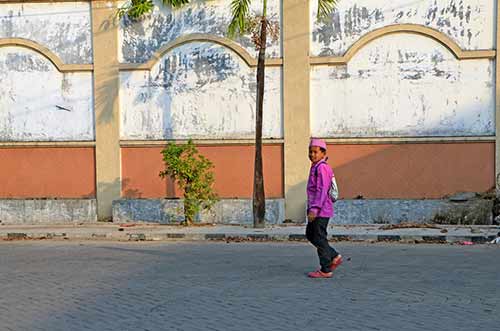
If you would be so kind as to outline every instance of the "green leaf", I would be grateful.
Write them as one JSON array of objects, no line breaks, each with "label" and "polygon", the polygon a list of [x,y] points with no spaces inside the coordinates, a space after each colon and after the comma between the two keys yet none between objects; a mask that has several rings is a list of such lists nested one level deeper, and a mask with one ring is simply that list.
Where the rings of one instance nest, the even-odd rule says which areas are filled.
[{"label": "green leaf", "polygon": [[186,4],[189,4],[190,0],[162,0],[162,1],[164,5],[168,5],[174,8],[177,8],[182,6]]},{"label": "green leaf", "polygon": [[250,8],[251,0],[232,0],[230,5],[232,16],[231,21],[228,28],[228,33],[230,37],[234,37],[237,33],[242,34],[246,31],[247,23],[247,18]]},{"label": "green leaf", "polygon": [[120,18],[126,16],[133,20],[137,20],[141,18],[146,14],[151,12],[154,7],[153,0],[132,0],[131,2],[126,4],[120,8],[119,8],[117,13]]},{"label": "green leaf", "polygon": [[318,6],[317,19],[320,20],[324,19],[330,15],[331,13],[336,7],[339,0],[318,0]]}]

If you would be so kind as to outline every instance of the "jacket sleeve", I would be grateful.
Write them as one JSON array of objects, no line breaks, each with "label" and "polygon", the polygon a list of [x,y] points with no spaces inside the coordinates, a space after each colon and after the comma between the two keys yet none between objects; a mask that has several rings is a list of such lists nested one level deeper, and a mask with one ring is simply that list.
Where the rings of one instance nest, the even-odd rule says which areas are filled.
[{"label": "jacket sleeve", "polygon": [[326,202],[327,199],[329,199],[328,193],[331,183],[331,179],[327,170],[326,165],[320,164],[317,169],[318,172],[316,184],[316,193],[311,202],[310,203],[310,207],[309,211],[315,214],[313,215],[318,215],[320,211]]}]

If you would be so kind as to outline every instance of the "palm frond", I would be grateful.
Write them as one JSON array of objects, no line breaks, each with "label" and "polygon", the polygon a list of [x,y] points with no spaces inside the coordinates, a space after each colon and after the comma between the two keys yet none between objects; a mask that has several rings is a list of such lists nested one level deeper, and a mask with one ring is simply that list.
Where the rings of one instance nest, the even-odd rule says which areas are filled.
[{"label": "palm frond", "polygon": [[132,20],[138,20],[142,18],[147,14],[153,12],[154,5],[152,0],[133,0],[129,3],[127,3],[118,9],[117,14],[119,18],[126,16]]},{"label": "palm frond", "polygon": [[187,4],[189,4],[190,0],[162,0],[162,1],[164,5],[168,5],[174,8],[177,8]]},{"label": "palm frond", "polygon": [[[117,14],[119,18],[126,16],[132,20],[139,20],[145,17],[145,15],[151,13],[153,10],[155,5],[152,0],[131,0],[118,9]],[[190,3],[190,0],[161,0],[163,5],[172,7],[173,8],[178,8],[182,6]]]},{"label": "palm frond", "polygon": [[336,7],[339,0],[318,0],[318,4],[317,19],[321,20],[329,16],[331,13]]},{"label": "palm frond", "polygon": [[230,5],[232,16],[232,18],[228,28],[228,33],[230,37],[234,37],[238,31],[241,34],[245,32],[247,23],[247,18],[250,8],[251,0],[232,0]]}]

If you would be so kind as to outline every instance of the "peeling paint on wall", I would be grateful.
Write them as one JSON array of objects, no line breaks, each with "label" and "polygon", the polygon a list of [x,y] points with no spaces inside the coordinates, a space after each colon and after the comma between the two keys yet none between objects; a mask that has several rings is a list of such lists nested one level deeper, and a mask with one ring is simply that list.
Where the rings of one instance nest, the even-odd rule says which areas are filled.
[{"label": "peeling paint on wall", "polygon": [[49,49],[61,58],[62,62],[68,64],[85,64],[92,63],[92,52],[90,14],[90,4],[87,2],[61,3],[5,4],[0,4],[0,38],[22,38],[34,41]]},{"label": "peeling paint on wall", "polygon": [[[255,116],[256,70],[247,66],[236,54],[221,46],[206,42],[182,45],[168,53],[149,71],[140,71],[120,72],[121,139],[180,139],[192,137],[201,139],[246,138],[254,138]],[[281,107],[281,68],[266,68],[266,92],[264,106],[264,121],[263,136],[267,138],[283,138]]]},{"label": "peeling paint on wall", "polygon": [[384,36],[369,43],[356,54],[346,66],[313,66],[311,74],[311,126],[313,135],[328,137],[373,137],[396,136],[456,136],[495,135],[495,93],[494,78],[495,70],[493,61],[486,59],[458,61],[444,46],[429,38],[418,35],[402,33]]},{"label": "peeling paint on wall", "polygon": [[374,30],[388,25],[405,23],[418,24],[437,29],[457,42],[464,50],[490,49],[494,48],[495,28],[495,15],[496,9],[494,0],[400,0],[396,1],[388,0],[343,0],[339,2],[337,10],[321,23],[316,19],[317,1],[311,1],[311,51],[314,56],[339,56],[344,54],[351,45],[363,35]]},{"label": "peeling paint on wall", "polygon": [[40,54],[26,48],[9,46],[0,48],[0,141],[89,141],[94,140],[94,119],[92,101],[92,74],[87,72],[73,73],[60,73],[49,60]]},{"label": "peeling paint on wall", "polygon": [[[151,57],[153,53],[163,46],[183,35],[194,33],[202,33],[211,34],[221,37],[227,37],[227,28],[231,19],[230,0],[213,0],[209,1],[195,0],[191,4],[180,9],[173,10],[161,4],[160,0],[154,0],[155,4],[154,12],[146,18],[138,22],[134,22],[128,19],[123,19],[120,28],[120,53],[119,57],[120,62],[133,63],[140,63],[147,62]],[[268,0],[268,14],[272,20],[280,21],[280,0]],[[240,45],[252,54],[257,53],[248,35],[236,39]],[[280,42],[271,43],[267,49],[267,57],[280,57]],[[252,1],[252,13],[261,13],[261,1]]]}]

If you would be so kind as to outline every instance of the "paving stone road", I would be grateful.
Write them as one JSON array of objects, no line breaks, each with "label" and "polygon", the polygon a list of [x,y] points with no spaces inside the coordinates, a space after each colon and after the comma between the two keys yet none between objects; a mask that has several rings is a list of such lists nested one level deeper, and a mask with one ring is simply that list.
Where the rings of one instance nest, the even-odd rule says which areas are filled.
[{"label": "paving stone road", "polygon": [[336,246],[350,261],[343,265],[331,280],[309,280],[304,275],[317,265],[314,249],[304,243],[132,243],[39,241],[35,242],[0,242],[0,331],[45,330],[49,331],[110,330],[239,330],[455,330],[498,330],[500,326],[500,248],[491,246],[408,245],[363,244],[343,243]]}]

